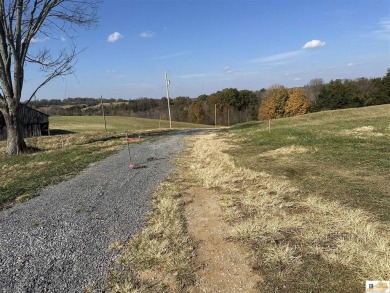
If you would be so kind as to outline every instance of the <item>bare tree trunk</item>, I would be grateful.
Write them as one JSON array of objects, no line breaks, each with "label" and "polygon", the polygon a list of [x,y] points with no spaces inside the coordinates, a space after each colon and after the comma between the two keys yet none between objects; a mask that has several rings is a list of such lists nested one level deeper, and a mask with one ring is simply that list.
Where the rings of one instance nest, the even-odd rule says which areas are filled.
[{"label": "bare tree trunk", "polygon": [[10,155],[14,155],[22,153],[27,147],[23,137],[23,130],[19,115],[18,107],[12,105],[12,109],[8,109],[8,111],[2,111],[7,129],[7,142],[6,153]]},{"label": "bare tree trunk", "polygon": [[26,63],[38,65],[44,76],[43,80],[32,93],[26,104],[30,101],[40,89],[53,79],[73,73],[77,54],[74,44],[70,44],[70,50],[63,49],[58,52],[57,57],[52,57],[51,50],[44,48],[30,50],[30,46],[34,41],[34,37],[38,34],[54,40],[64,33],[71,38],[68,32],[74,30],[75,26],[87,28],[92,27],[97,21],[97,9],[102,0],[0,0],[0,109],[4,116],[7,128],[7,144],[6,153],[12,155],[21,153],[27,148],[23,138],[23,127],[18,109],[24,82],[24,70]]}]

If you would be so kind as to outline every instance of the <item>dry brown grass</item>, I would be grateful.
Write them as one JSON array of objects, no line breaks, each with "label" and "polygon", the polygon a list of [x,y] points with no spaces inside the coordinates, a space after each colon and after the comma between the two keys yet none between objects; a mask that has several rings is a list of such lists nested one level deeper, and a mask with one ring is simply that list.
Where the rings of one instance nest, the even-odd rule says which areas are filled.
[{"label": "dry brown grass", "polygon": [[16,178],[20,178],[26,175],[26,174],[30,174],[36,172],[40,172],[44,170],[49,166],[50,162],[48,161],[34,161],[36,162],[32,162],[25,164],[5,164],[1,167],[0,180],[4,185],[10,182]]},{"label": "dry brown grass", "polygon": [[361,126],[363,127],[358,127],[350,130],[346,130],[342,131],[341,132],[342,135],[353,136],[360,138],[379,137],[385,136],[387,134],[378,131],[372,126]]},{"label": "dry brown grass", "polygon": [[295,154],[314,153],[316,152],[316,149],[308,149],[310,148],[295,145],[291,145],[293,146],[279,148],[277,149],[265,152],[259,155],[260,156],[269,157],[267,156],[273,157],[286,156],[290,156]]},{"label": "dry brown grass", "polygon": [[[121,256],[118,260],[116,268],[110,273],[108,292],[180,292],[192,284],[195,269],[193,260],[194,256],[195,244],[193,240],[187,235],[183,215],[183,205],[185,202],[181,195],[180,191],[175,187],[178,174],[171,176],[172,180],[165,181],[158,188],[154,195],[152,212],[148,216],[148,222],[145,229],[133,237],[125,247]],[[121,247],[121,244],[114,243],[113,248]]]},{"label": "dry brown grass", "polygon": [[251,244],[251,260],[253,268],[259,270],[265,280],[260,286],[266,290],[286,290],[292,292],[307,292],[311,290],[324,292],[337,291],[341,281],[345,286],[345,292],[355,292],[360,289],[364,280],[374,279],[385,280],[390,279],[390,232],[389,227],[376,220],[367,212],[345,206],[336,201],[328,201],[313,194],[308,196],[304,195],[288,181],[265,173],[237,167],[230,156],[224,152],[232,149],[224,140],[215,135],[207,135],[195,140],[188,166],[204,186],[210,188],[219,188],[224,196],[221,203],[225,211],[225,219],[232,225],[231,238]]},{"label": "dry brown grass", "polygon": [[[12,158],[5,155],[6,141],[0,141],[0,160],[3,160],[1,167],[0,179],[4,184],[18,178],[25,177],[29,174],[34,173],[38,173],[46,170],[53,162],[46,159],[42,154],[48,153],[47,154],[74,147],[94,147],[98,145],[102,152],[117,150],[125,145],[125,134],[109,134],[90,132],[85,133],[61,135],[33,137],[26,139],[26,145],[35,152],[26,155],[31,159],[28,161],[21,161],[20,163],[16,163]],[[78,160],[77,152],[75,152],[74,160]]]},{"label": "dry brown grass", "polygon": [[[65,148],[90,144],[94,143],[98,143],[104,147],[111,146],[116,146],[124,142],[124,141],[121,142],[115,139],[125,138],[126,133],[102,133],[90,131],[91,132],[86,132],[70,134],[61,135],[43,136],[26,138],[25,140],[28,147],[34,149],[42,151],[53,151]],[[8,156],[5,155],[6,141],[0,141],[0,159],[4,159]]]}]

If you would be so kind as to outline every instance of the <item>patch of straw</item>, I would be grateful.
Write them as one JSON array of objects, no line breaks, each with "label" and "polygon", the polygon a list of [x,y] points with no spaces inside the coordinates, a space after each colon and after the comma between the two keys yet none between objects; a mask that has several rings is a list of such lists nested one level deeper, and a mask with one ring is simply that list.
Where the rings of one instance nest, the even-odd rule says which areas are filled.
[{"label": "patch of straw", "polygon": [[287,156],[295,154],[302,154],[310,152],[316,152],[316,149],[312,150],[308,148],[300,146],[292,145],[293,146],[279,148],[274,150],[268,151],[259,155],[260,156],[267,156],[276,157],[283,156]]},{"label": "patch of straw", "polygon": [[360,138],[376,137],[380,137],[384,136],[384,133],[378,132],[374,130],[376,129],[372,126],[362,126],[364,127],[360,127],[349,130],[344,130],[340,133],[343,135],[354,136]]}]

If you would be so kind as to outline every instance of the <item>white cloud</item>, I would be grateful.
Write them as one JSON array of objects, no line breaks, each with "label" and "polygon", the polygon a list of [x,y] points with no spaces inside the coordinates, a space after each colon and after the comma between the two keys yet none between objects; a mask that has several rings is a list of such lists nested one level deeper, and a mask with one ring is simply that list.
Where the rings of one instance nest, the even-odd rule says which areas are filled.
[{"label": "white cloud", "polygon": [[382,21],[378,24],[382,27],[387,31],[390,31],[390,20],[385,20],[383,21]]},{"label": "white cloud", "polygon": [[383,20],[378,23],[379,27],[379,29],[375,31],[374,30],[374,35],[377,39],[384,40],[390,40],[390,20]]},{"label": "white cloud", "polygon": [[31,39],[31,43],[40,43],[45,42],[49,40],[51,39],[49,37],[37,38],[34,37]]},{"label": "white cloud", "polygon": [[145,38],[150,38],[154,37],[155,33],[151,31],[143,31],[145,32],[141,32],[139,35],[140,37]]},{"label": "white cloud", "polygon": [[306,43],[305,44],[302,48],[303,49],[308,49],[317,47],[324,46],[326,43],[319,40],[312,40]]},{"label": "white cloud", "polygon": [[166,55],[163,55],[155,58],[156,60],[160,60],[172,58],[187,54],[190,52],[177,52],[175,53],[170,54]]},{"label": "white cloud", "polygon": [[258,58],[250,60],[253,62],[260,63],[272,62],[277,61],[281,61],[294,58],[297,57],[303,53],[303,51],[301,50],[295,50],[297,51],[292,51],[276,54]]},{"label": "white cloud", "polygon": [[122,36],[119,32],[115,32],[111,34],[110,34],[107,39],[107,41],[113,43],[117,41],[122,38],[123,38],[123,34]]},{"label": "white cloud", "polygon": [[319,40],[313,40],[308,42],[300,49],[281,53],[258,58],[257,58],[250,60],[251,62],[262,63],[279,62],[288,60],[296,58],[302,55],[306,54],[305,49],[318,47],[320,46],[324,46],[325,44],[326,43]]},{"label": "white cloud", "polygon": [[60,39],[63,43],[64,42],[67,40],[64,36],[61,36]]},{"label": "white cloud", "polygon": [[357,64],[351,62],[347,64],[347,67],[351,67],[356,65]]},{"label": "white cloud", "polygon": [[302,79],[298,77],[297,77],[293,79],[295,80],[293,81],[300,81]]}]

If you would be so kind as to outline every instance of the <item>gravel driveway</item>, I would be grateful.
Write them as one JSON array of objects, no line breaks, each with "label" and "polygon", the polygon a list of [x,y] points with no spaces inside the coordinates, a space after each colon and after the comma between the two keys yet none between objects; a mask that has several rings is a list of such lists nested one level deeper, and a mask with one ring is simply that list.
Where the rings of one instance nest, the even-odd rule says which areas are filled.
[{"label": "gravel driveway", "polygon": [[152,194],[156,187],[174,168],[170,161],[173,154],[181,150],[184,146],[183,138],[186,132],[179,134],[162,137],[158,141],[132,145],[133,162],[146,168],[132,169],[128,168],[128,153],[127,148],[83,171],[79,176],[43,190],[40,196],[1,212],[0,215],[0,292],[82,292],[86,285],[97,281],[98,289],[102,287],[106,272],[115,257],[114,253],[108,249],[109,245],[118,240],[126,240],[141,229],[145,219],[144,214],[151,206]]}]

